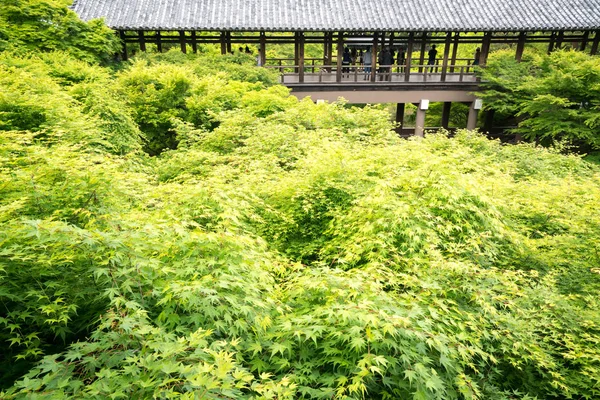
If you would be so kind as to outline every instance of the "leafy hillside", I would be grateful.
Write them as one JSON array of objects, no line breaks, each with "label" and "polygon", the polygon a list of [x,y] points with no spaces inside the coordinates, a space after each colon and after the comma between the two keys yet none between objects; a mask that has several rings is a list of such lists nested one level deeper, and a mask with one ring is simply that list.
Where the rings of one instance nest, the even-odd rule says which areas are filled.
[{"label": "leafy hillside", "polygon": [[600,168],[574,156],[529,145],[506,146],[466,130],[449,139],[443,132],[418,140],[401,140],[394,133],[386,111],[376,107],[355,108],[297,100],[267,71],[254,67],[251,57],[169,54],[140,56],[130,63],[105,68],[64,52],[15,53],[7,50],[0,54],[0,375],[2,398],[22,398],[383,399],[591,399],[600,397],[600,202]]}]

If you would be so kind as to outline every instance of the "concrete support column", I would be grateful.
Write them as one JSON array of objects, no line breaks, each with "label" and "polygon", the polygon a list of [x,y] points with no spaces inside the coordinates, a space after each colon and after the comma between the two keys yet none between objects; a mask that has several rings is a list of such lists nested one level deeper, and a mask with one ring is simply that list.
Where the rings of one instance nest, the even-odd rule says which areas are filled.
[{"label": "concrete support column", "polygon": [[415,125],[415,136],[420,137],[424,137],[425,118],[429,103],[429,100],[421,100],[421,102],[417,104],[416,118]]},{"label": "concrete support column", "polygon": [[443,129],[448,129],[449,125],[450,114],[452,103],[453,102],[444,102],[442,112],[442,119],[441,124]]},{"label": "concrete support column", "polygon": [[473,102],[470,105],[467,122],[467,127],[465,127],[469,130],[473,130],[476,129],[477,125],[477,118],[479,109],[477,106],[477,100]]}]

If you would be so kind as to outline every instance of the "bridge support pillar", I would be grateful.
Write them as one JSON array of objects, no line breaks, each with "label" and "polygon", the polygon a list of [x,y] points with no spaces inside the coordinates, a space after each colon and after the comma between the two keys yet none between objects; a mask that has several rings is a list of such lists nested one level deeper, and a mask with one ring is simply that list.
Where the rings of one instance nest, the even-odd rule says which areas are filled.
[{"label": "bridge support pillar", "polygon": [[466,127],[468,130],[472,130],[476,129],[477,125],[477,120],[478,112],[481,107],[479,103],[481,100],[477,101],[477,100],[471,103],[470,104],[470,105],[467,122],[467,127]]},{"label": "bridge support pillar", "polygon": [[447,129],[448,129],[449,125],[450,114],[452,103],[453,102],[444,102],[443,105],[441,122],[442,128]]},{"label": "bridge support pillar", "polygon": [[415,131],[414,135],[418,137],[424,137],[425,118],[429,103],[429,100],[421,100],[421,102],[415,105],[417,106],[415,126]]},{"label": "bridge support pillar", "polygon": [[402,135],[402,131],[404,124],[404,118],[405,104],[403,103],[397,103],[396,114],[397,132]]}]

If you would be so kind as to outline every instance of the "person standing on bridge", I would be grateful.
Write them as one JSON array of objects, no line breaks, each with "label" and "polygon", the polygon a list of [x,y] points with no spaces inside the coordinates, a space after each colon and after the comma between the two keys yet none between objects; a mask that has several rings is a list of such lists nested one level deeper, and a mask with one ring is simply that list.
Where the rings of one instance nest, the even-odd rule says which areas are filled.
[{"label": "person standing on bridge", "polygon": [[367,48],[365,52],[363,57],[364,67],[364,71],[365,75],[364,76],[364,80],[365,80],[369,79],[371,72],[372,59],[372,55],[370,51],[370,48]]},{"label": "person standing on bridge", "polygon": [[428,64],[430,67],[430,73],[433,73],[435,64],[436,64],[436,59],[437,53],[436,46],[432,44],[431,48],[428,53]]},{"label": "person standing on bridge", "polygon": [[345,47],[342,60],[342,72],[344,77],[347,73],[348,78],[349,77],[350,67],[349,67],[352,61],[350,51],[348,47]]}]

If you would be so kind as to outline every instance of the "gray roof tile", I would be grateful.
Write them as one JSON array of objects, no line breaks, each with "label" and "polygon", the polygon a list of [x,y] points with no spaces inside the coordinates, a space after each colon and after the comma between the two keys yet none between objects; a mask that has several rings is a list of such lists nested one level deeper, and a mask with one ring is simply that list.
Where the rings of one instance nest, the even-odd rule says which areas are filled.
[{"label": "gray roof tile", "polygon": [[189,30],[274,31],[436,31],[478,31],[567,30],[600,29],[600,0],[75,0],[72,8],[84,20],[104,17],[108,26],[117,29],[174,30],[185,29]]}]

